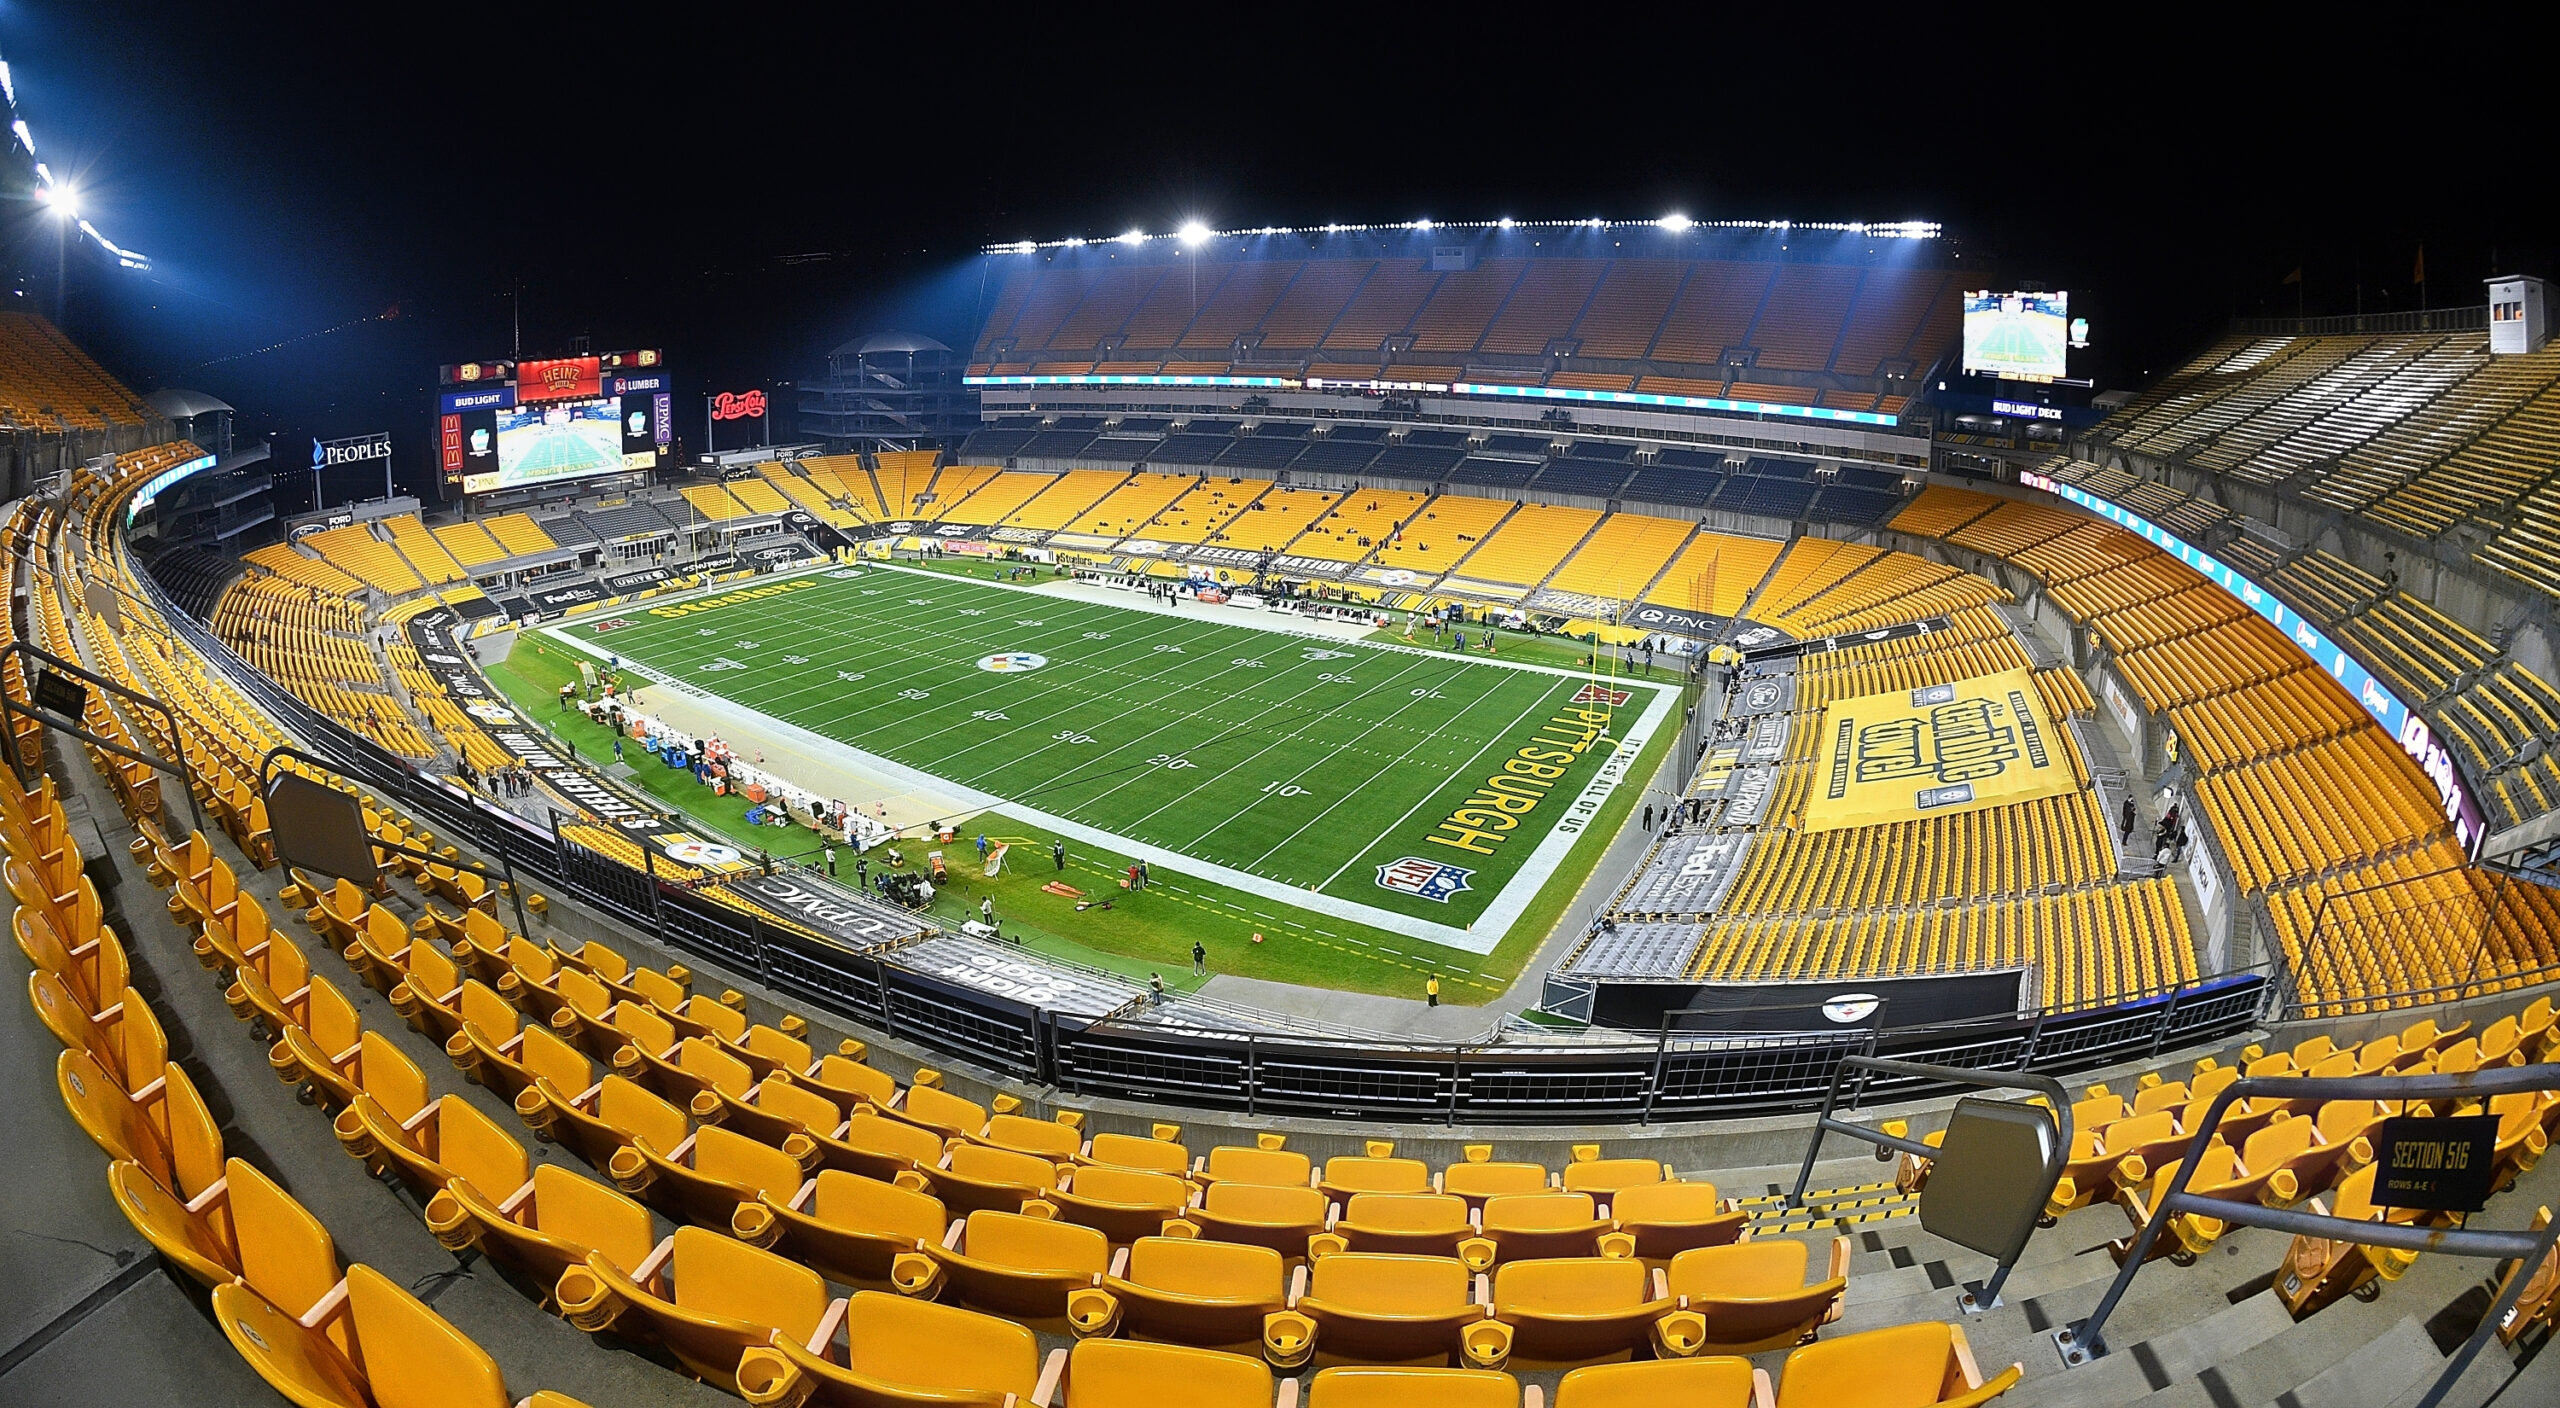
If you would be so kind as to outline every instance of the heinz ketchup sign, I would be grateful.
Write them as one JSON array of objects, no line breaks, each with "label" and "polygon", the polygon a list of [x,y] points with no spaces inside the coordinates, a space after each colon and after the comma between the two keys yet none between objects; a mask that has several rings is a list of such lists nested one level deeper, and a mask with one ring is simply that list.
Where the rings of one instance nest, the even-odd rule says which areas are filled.
[{"label": "heinz ketchup sign", "polygon": [[767,412],[767,395],[760,389],[737,393],[723,392],[713,394],[710,416],[715,422],[763,417]]},{"label": "heinz ketchup sign", "polygon": [[517,398],[520,403],[574,399],[595,399],[602,395],[601,358],[590,356],[564,359],[521,361],[517,367]]}]

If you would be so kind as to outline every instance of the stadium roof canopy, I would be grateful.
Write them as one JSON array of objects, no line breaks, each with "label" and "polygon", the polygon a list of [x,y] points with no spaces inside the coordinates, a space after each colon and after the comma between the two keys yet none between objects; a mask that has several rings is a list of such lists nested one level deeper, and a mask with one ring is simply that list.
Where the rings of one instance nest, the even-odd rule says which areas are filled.
[{"label": "stadium roof canopy", "polygon": [[924,335],[900,331],[889,331],[846,342],[833,349],[833,356],[884,353],[949,352],[951,348],[937,340]]},{"label": "stadium roof canopy", "polygon": [[234,407],[206,393],[184,389],[171,388],[152,392],[142,398],[156,413],[169,420],[189,419],[203,414],[219,412],[235,412]]},{"label": "stadium roof canopy", "polygon": [[1104,245],[1143,246],[1152,242],[1173,242],[1192,247],[1214,239],[1318,235],[1504,231],[1542,231],[1655,229],[1677,234],[1692,230],[1838,233],[1900,239],[1934,239],[1943,231],[1938,222],[1921,220],[1885,222],[1799,222],[1784,220],[1698,220],[1676,213],[1646,220],[1585,219],[1524,221],[1507,218],[1484,221],[1440,222],[1425,218],[1405,222],[1353,223],[1213,230],[1198,222],[1189,222],[1170,232],[1152,233],[1139,229],[1101,238],[1072,237],[1045,241],[1024,240],[989,244],[981,252],[1031,254],[1040,250]]}]

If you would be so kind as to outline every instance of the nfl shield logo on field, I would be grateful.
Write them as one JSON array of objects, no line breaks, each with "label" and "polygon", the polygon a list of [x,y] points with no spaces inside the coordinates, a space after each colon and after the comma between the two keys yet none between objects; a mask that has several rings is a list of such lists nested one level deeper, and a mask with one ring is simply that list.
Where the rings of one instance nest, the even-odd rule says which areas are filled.
[{"label": "nfl shield logo on field", "polygon": [[1453,893],[1472,888],[1468,882],[1473,870],[1418,857],[1408,856],[1378,868],[1376,882],[1380,887],[1411,894],[1445,904]]}]

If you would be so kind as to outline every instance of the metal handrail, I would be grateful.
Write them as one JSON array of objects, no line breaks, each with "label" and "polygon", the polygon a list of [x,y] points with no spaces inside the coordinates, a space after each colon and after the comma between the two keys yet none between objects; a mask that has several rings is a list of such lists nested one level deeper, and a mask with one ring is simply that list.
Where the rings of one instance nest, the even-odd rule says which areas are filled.
[{"label": "metal handrail", "polygon": [[[2068,1367],[2079,1367],[2107,1354],[2101,1332],[2169,1219],[2183,1215],[2410,1252],[2436,1251],[2462,1256],[2520,1260],[2526,1269],[2540,1264],[2560,1239],[2560,1222],[2538,1232],[2435,1228],[2360,1221],[2195,1194],[2185,1191],[2224,1113],[2234,1101],[2269,1095],[2325,1103],[2332,1100],[2412,1101],[2441,1096],[2471,1097],[2482,1101],[2513,1092],[2560,1091],[2560,1065],[2546,1063],[2493,1070],[2416,1076],[2244,1077],[2224,1087],[2216,1096],[2180,1158],[2177,1172],[2145,1223],[2104,1296],[2085,1320],[2052,1332]],[[2511,1276],[2469,1339],[2451,1358],[2417,1408],[2432,1408],[2441,1402],[2519,1298],[2527,1276]]]},{"label": "metal handrail", "polygon": [[[1941,1151],[1923,1142],[1840,1121],[1833,1117],[1842,1084],[1854,1072],[1873,1072],[1986,1088],[2030,1091],[2047,1096],[2056,1126],[2056,1141],[2048,1155],[2043,1199],[2048,1202],[2067,1165],[2073,1135],[2069,1096],[2053,1077],[2029,1074],[1993,1075],[1970,1069],[1865,1056],[1852,1056],[1841,1059],[1826,1094],[1796,1185],[1786,1202],[1801,1209],[1807,1202],[1807,1187],[1825,1135],[1838,1133],[1921,1158],[1935,1158]],[[1960,1306],[1970,1314],[1999,1305],[1998,1292],[2013,1267],[2013,1260],[2002,1260],[1980,1291],[1961,1294]],[[1865,1082],[1859,1081],[1862,1096]]]}]

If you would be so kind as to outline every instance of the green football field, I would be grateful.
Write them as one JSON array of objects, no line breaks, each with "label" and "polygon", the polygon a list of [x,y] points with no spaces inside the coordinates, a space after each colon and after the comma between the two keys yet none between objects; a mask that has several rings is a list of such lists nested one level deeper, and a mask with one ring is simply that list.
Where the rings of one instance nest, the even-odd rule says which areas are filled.
[{"label": "green football field", "polygon": [[875,769],[1118,850],[1170,858],[1252,894],[1477,953],[1489,951],[1558,866],[1675,698],[1666,687],[1493,662],[1479,655],[1296,635],[1236,623],[1230,608],[1103,603],[894,567],[866,564],[603,614],[547,634],[864,755]]}]

